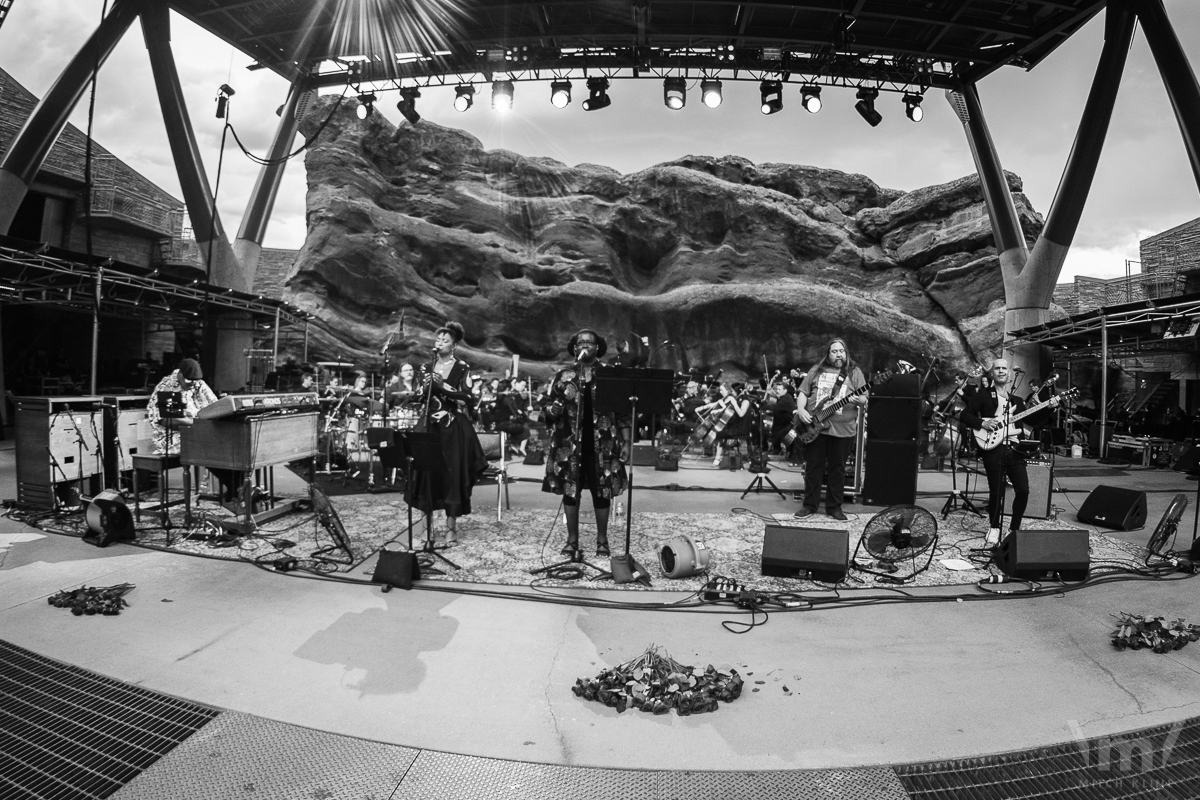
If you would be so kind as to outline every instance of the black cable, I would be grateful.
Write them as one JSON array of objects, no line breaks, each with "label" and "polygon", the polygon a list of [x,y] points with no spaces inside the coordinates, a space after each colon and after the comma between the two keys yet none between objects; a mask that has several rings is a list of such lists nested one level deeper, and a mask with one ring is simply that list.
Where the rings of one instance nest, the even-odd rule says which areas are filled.
[{"label": "black cable", "polygon": [[274,166],[286,163],[307,150],[314,145],[321,134],[328,125],[344,100],[347,92],[350,87],[347,85],[324,120],[320,124],[314,134],[295,150],[287,155],[275,159],[265,158],[251,153],[243,144],[231,123],[226,123],[226,127],[232,135],[239,148],[252,162],[261,166]]}]

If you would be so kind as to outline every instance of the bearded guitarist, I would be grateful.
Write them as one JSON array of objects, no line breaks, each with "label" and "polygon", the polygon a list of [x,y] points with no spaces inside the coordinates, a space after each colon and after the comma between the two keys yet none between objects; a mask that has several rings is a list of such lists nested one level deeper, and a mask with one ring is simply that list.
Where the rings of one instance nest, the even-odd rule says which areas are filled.
[{"label": "bearded guitarist", "polygon": [[[996,447],[980,450],[989,486],[989,529],[986,540],[987,545],[999,544],[1004,506],[1005,478],[1012,484],[1014,492],[1009,531],[1019,530],[1030,493],[1026,458],[1017,441],[1007,434]],[[989,373],[991,385],[982,387],[970,397],[960,416],[961,423],[974,430],[989,433],[1010,427],[1010,419],[1026,411],[1026,401],[1013,394],[1013,372],[1005,358],[994,359]],[[1023,422],[1027,425],[1036,425],[1043,421],[1049,410],[1058,404],[1057,398],[1052,398],[1047,409],[1027,417]]]},{"label": "bearded guitarist", "polygon": [[850,398],[847,403],[823,423],[828,425],[805,448],[805,496],[803,506],[794,516],[806,517],[818,511],[823,483],[827,483],[825,508],[828,516],[841,520],[847,519],[842,509],[845,480],[845,463],[854,443],[857,430],[858,409],[867,404],[866,378],[851,358],[844,340],[835,337],[828,345],[824,357],[805,374],[798,390],[796,417],[805,425],[811,425],[817,412],[842,398]]}]

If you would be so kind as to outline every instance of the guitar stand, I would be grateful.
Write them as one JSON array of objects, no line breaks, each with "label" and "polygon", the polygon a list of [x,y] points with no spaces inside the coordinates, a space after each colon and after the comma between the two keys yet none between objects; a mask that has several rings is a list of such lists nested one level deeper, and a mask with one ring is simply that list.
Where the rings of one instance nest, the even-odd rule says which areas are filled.
[{"label": "guitar stand", "polygon": [[764,489],[763,484],[765,483],[782,498],[786,500],[787,498],[779,488],[765,473],[756,473],[754,478],[742,494],[740,499],[744,499],[749,492],[753,491],[758,494]]}]

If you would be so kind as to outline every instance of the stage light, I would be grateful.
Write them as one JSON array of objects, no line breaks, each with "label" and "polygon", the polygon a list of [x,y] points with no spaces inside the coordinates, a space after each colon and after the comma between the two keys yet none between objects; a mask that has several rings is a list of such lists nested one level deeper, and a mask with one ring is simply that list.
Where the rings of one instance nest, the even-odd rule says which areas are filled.
[{"label": "stage light", "polygon": [[669,109],[676,110],[682,109],[686,104],[686,80],[680,76],[675,78],[668,78],[664,80],[663,88],[664,96],[664,103]]},{"label": "stage light", "polygon": [[783,105],[782,90],[782,83],[779,81],[764,81],[760,83],[761,111],[764,115],[769,115],[774,114],[782,110]]},{"label": "stage light", "polygon": [[571,103],[571,95],[572,85],[570,81],[553,81],[551,84],[551,103],[557,108],[564,108]]},{"label": "stage light", "polygon": [[472,85],[458,85],[455,90],[456,95],[453,104],[455,109],[460,112],[464,112],[473,106],[473,99],[475,92],[475,87]]},{"label": "stage light", "polygon": [[421,96],[418,87],[400,87],[401,100],[397,104],[397,108],[408,122],[413,125],[417,124],[421,118],[415,107],[415,100]]},{"label": "stage light", "polygon": [[373,93],[363,93],[358,96],[359,105],[355,113],[360,120],[366,120],[373,112],[373,106],[377,98]]},{"label": "stage light", "polygon": [[590,111],[599,110],[607,107],[611,104],[611,100],[607,93],[610,83],[607,78],[590,78],[586,81],[589,92],[589,98],[583,101],[582,106],[586,111]]},{"label": "stage light", "polygon": [[802,102],[802,106],[810,113],[815,114],[819,112],[822,106],[821,95],[821,87],[813,85],[806,85],[801,88]]},{"label": "stage light", "polygon": [[923,110],[921,104],[923,99],[922,95],[906,94],[903,99],[906,107],[906,115],[912,122],[921,122],[923,118]]},{"label": "stage light", "polygon": [[514,88],[512,80],[498,80],[493,82],[492,89],[492,108],[500,113],[505,113],[511,110],[513,105]]},{"label": "stage light", "polygon": [[721,105],[722,99],[722,82],[718,79],[709,80],[705,79],[701,81],[702,102],[709,108],[716,108]]},{"label": "stage light", "polygon": [[878,126],[882,120],[882,117],[874,106],[874,102],[879,93],[877,89],[869,88],[860,88],[856,94],[858,101],[855,105],[855,109],[866,122],[873,127]]}]

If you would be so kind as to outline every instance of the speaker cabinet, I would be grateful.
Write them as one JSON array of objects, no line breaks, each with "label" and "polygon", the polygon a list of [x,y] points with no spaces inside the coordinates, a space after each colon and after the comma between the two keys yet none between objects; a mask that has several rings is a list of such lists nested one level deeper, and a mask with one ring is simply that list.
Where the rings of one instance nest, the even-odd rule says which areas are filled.
[{"label": "speaker cabinet", "polygon": [[1135,530],[1144,527],[1148,517],[1146,493],[1140,491],[1103,485],[1094,488],[1078,511],[1077,518],[1082,522],[1125,531]]},{"label": "speaker cabinet", "polygon": [[846,529],[809,528],[768,524],[765,529],[761,567],[762,575],[781,577],[795,577],[806,571],[813,580],[832,583],[836,583],[845,578],[848,569],[849,553],[849,535]]},{"label": "speaker cabinet", "polygon": [[1010,533],[999,545],[996,560],[999,567],[1008,576],[1023,579],[1039,579],[1049,572],[1055,572],[1065,581],[1081,581],[1086,579],[1090,563],[1088,531],[1078,529],[1062,530],[1020,530]]},{"label": "speaker cabinet", "polygon": [[[1028,503],[1023,517],[1029,519],[1046,519],[1050,517],[1052,495],[1053,473],[1053,463],[1046,459],[1030,459],[1027,463],[1030,493]],[[1006,487],[1005,502],[1005,514],[1011,516],[1012,505],[1014,493],[1011,484]]]},{"label": "speaker cabinet", "polygon": [[921,402],[920,398],[873,396],[868,399],[867,422],[867,440],[916,441],[920,438],[921,426]]},{"label": "speaker cabinet", "polygon": [[391,587],[397,587],[408,590],[412,588],[413,581],[420,579],[420,569],[415,553],[384,548],[380,552],[377,564],[371,579],[373,583],[381,583]]},{"label": "speaker cabinet", "polygon": [[873,441],[868,439],[865,445],[865,474],[862,492],[863,504],[877,506],[910,505],[916,501],[919,444],[914,441]]},{"label": "speaker cabinet", "polygon": [[632,466],[645,466],[652,467],[656,466],[657,458],[657,448],[652,444],[634,444],[632,447],[631,460]]},{"label": "speaker cabinet", "polygon": [[873,387],[872,394],[884,397],[891,397],[920,398],[920,372],[909,372],[908,373],[893,375],[891,379],[885,383]]}]

